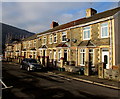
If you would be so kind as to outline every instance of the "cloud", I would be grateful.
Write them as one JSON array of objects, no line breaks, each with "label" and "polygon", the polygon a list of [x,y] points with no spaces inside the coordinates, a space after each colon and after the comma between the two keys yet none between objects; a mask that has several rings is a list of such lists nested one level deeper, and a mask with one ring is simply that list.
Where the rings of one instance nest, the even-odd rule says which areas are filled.
[{"label": "cloud", "polygon": [[[31,32],[40,31],[42,31],[46,29],[46,26],[44,25],[38,24],[36,25],[29,25],[25,28],[29,31],[32,30]],[[35,32],[38,33],[40,32]]]},{"label": "cloud", "polygon": [[64,23],[71,21],[73,19],[73,15],[71,14],[63,14],[63,16],[62,14],[58,20],[61,24]]},{"label": "cloud", "polygon": [[[53,20],[59,22],[59,24],[63,24],[70,21],[75,20],[77,19],[85,16],[85,9],[92,6],[91,5],[91,3],[87,2],[3,2],[2,7],[3,8],[2,13],[2,21],[11,25],[22,28],[22,29],[26,29],[33,32],[38,33],[42,31],[47,30],[50,28],[50,25]],[[95,5],[98,5],[102,3],[95,4],[93,3],[92,5],[98,9],[99,8]]]}]

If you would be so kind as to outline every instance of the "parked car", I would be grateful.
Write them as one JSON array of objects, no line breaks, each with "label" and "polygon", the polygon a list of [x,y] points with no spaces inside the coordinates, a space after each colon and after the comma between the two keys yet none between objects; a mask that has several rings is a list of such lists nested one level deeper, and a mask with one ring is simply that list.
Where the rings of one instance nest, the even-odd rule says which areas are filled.
[{"label": "parked car", "polygon": [[20,68],[23,69],[27,69],[25,70],[30,71],[39,70],[43,68],[43,65],[39,63],[36,59],[28,58],[26,58],[22,60]]}]

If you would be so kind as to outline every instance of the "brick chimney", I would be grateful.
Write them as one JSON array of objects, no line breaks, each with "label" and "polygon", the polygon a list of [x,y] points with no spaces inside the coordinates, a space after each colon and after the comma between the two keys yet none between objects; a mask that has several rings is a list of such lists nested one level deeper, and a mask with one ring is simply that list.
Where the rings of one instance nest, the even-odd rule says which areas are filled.
[{"label": "brick chimney", "polygon": [[87,10],[86,8],[86,17],[90,17],[96,14],[98,12],[96,10],[92,8],[88,8]]},{"label": "brick chimney", "polygon": [[57,22],[53,21],[52,22],[50,25],[50,28],[53,28],[59,25]]}]

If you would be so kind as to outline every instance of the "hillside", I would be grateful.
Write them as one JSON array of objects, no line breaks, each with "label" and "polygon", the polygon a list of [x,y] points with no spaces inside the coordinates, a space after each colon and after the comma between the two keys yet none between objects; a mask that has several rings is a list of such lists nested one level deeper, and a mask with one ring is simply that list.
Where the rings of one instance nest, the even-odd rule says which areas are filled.
[{"label": "hillside", "polygon": [[[2,33],[0,33],[0,34],[2,34],[2,46],[4,50],[5,43],[10,43],[11,41],[15,39],[22,39],[34,35],[35,33],[33,33],[19,28],[2,23],[0,23],[0,27],[2,27],[2,31],[0,31],[0,32],[2,32]],[[1,28],[0,29],[1,29]]]}]

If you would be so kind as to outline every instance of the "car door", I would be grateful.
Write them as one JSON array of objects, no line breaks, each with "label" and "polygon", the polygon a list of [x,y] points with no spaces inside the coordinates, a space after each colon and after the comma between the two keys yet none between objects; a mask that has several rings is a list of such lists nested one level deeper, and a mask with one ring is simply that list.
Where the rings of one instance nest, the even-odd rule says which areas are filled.
[{"label": "car door", "polygon": [[25,64],[26,70],[28,68],[29,64],[29,59],[27,59]]},{"label": "car door", "polygon": [[21,63],[24,69],[25,69],[25,60],[27,59],[23,59],[22,63]]}]

